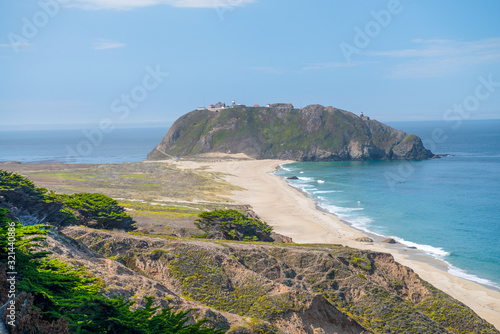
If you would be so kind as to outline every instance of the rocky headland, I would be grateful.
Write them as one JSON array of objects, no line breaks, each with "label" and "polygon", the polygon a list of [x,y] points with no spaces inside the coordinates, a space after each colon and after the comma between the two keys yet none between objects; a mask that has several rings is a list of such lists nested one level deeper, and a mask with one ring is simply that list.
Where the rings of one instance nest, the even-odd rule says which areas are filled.
[{"label": "rocky headland", "polygon": [[424,147],[419,137],[391,127],[365,116],[358,116],[350,112],[332,107],[326,107],[319,105],[310,105],[301,109],[294,108],[291,104],[275,104],[268,107],[250,107],[238,106],[217,110],[195,110],[179,118],[172,126],[160,144],[148,154],[148,160],[166,160],[173,156],[190,156],[211,152],[232,153],[243,153],[255,159],[279,159],[299,161],[380,160],[403,159],[428,159],[436,156]]}]

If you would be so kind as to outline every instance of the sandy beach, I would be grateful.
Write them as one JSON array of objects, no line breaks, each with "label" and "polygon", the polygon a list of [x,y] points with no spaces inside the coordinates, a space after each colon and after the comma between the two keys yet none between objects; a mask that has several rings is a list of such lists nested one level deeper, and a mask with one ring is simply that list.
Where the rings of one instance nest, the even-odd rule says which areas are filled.
[{"label": "sandy beach", "polygon": [[232,199],[238,203],[251,205],[256,213],[264,220],[274,227],[275,231],[292,238],[297,243],[323,243],[340,244],[351,247],[389,253],[400,263],[413,269],[420,277],[468,306],[483,318],[500,330],[500,292],[453,275],[447,272],[445,263],[426,256],[419,256],[419,252],[407,248],[401,245],[395,246],[383,243],[378,240],[372,243],[355,241],[355,239],[367,236],[366,234],[349,226],[334,215],[318,209],[314,201],[298,190],[288,185],[285,181],[278,177],[270,174],[280,165],[292,161],[268,160],[246,160],[241,155],[232,160],[184,161],[174,162],[178,167],[191,169],[206,166],[210,170],[225,173],[227,181],[247,190],[233,192]]}]

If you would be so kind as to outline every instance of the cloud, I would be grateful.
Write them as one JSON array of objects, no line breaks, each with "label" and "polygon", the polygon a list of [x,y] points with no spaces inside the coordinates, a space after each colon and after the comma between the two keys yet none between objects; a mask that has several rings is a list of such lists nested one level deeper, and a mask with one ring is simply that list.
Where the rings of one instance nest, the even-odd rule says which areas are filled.
[{"label": "cloud", "polygon": [[249,69],[262,72],[268,74],[280,74],[284,71],[275,67],[267,66],[258,66],[256,67],[250,67]]},{"label": "cloud", "polygon": [[102,50],[118,48],[126,46],[126,44],[120,42],[103,39],[98,39],[100,40],[95,41],[93,45],[93,49],[98,50]]},{"label": "cloud", "polygon": [[402,59],[402,63],[394,65],[389,68],[390,73],[389,76],[395,78],[413,78],[436,77],[449,75],[461,72],[474,65],[482,65],[500,62],[500,38],[490,38],[474,41],[459,41],[440,39],[425,40],[419,39],[411,41],[417,46],[415,48],[409,49],[374,52],[367,52],[365,55],[376,57],[393,58]]},{"label": "cloud", "polygon": [[63,4],[67,7],[75,7],[87,10],[102,10],[106,9],[115,10],[129,10],[140,7],[146,7],[156,5],[169,5],[173,7],[202,8],[214,8],[237,7],[243,6],[256,1],[257,0],[62,0]]},{"label": "cloud", "polygon": [[16,42],[14,43],[8,43],[0,44],[0,48],[11,48],[16,51],[28,49],[30,47],[34,45],[30,43],[20,42]]},{"label": "cloud", "polygon": [[358,61],[356,62],[342,62],[320,63],[316,63],[310,64],[302,69],[303,71],[320,70],[324,70],[338,68],[344,68],[360,66],[372,63],[377,63],[374,61]]}]

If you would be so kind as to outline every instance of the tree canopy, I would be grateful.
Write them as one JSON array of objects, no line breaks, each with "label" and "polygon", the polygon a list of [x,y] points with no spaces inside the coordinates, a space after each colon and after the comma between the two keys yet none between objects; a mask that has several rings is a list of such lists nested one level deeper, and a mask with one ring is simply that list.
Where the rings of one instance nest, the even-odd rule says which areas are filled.
[{"label": "tree canopy", "polygon": [[230,210],[218,210],[201,213],[195,223],[198,228],[206,232],[202,237],[213,239],[220,239],[244,241],[273,241],[270,237],[273,228],[265,222],[258,219],[248,217],[236,210],[232,209]]},{"label": "tree canopy", "polygon": [[75,214],[77,219],[82,224],[91,227],[103,229],[120,229],[129,230],[134,229],[134,221],[129,215],[125,213],[125,209],[119,205],[117,201],[105,195],[97,193],[79,193],[71,195],[63,195],[59,197],[64,205],[64,207],[69,209]]},{"label": "tree canopy", "polygon": [[48,223],[54,226],[62,225],[77,224],[100,229],[118,229],[131,230],[135,229],[133,220],[118,203],[116,200],[102,194],[94,193],[80,193],[68,195],[49,192],[44,188],[37,188],[32,181],[20,175],[0,170],[0,207],[11,210],[11,218],[19,221],[24,225],[35,225],[39,223]]}]

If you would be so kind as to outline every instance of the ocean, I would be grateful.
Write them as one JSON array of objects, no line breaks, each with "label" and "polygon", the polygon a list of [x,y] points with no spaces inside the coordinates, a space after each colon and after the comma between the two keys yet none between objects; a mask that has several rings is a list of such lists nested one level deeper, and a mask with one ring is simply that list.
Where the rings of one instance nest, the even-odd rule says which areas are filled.
[{"label": "ocean", "polygon": [[[288,180],[289,184],[306,192],[324,209],[336,214],[344,221],[359,229],[383,236],[391,237],[407,245],[424,251],[430,256],[446,261],[450,266],[450,273],[493,287],[500,288],[500,120],[487,121],[466,121],[462,123],[430,122],[406,122],[388,123],[393,127],[420,136],[427,147],[435,153],[449,155],[440,159],[420,161],[375,161],[294,163],[285,165],[276,174],[282,177],[299,176],[299,180]],[[161,140],[168,130],[164,127],[154,128],[118,129],[106,134],[79,130],[25,131],[0,131],[0,162],[17,161],[24,163],[44,162],[83,163],[114,163],[143,161],[146,156]]]},{"label": "ocean", "polygon": [[437,154],[450,154],[440,159],[417,161],[374,161],[294,163],[285,165],[276,174],[282,177],[297,176],[299,180],[286,180],[289,184],[306,192],[324,209],[336,214],[339,218],[358,229],[394,239],[408,246],[418,248],[431,256],[449,263],[449,273],[492,287],[500,288],[500,120],[468,121],[462,123],[428,122],[407,122],[387,123],[393,127],[420,136],[428,148]]},{"label": "ocean", "polygon": [[81,129],[22,131],[0,131],[0,163],[10,161],[17,161],[23,163],[49,163],[53,162],[72,163],[111,163],[134,162],[146,160],[147,154],[157,146],[168,131],[167,127],[156,127],[154,128],[118,128],[106,133],[96,129]]}]

